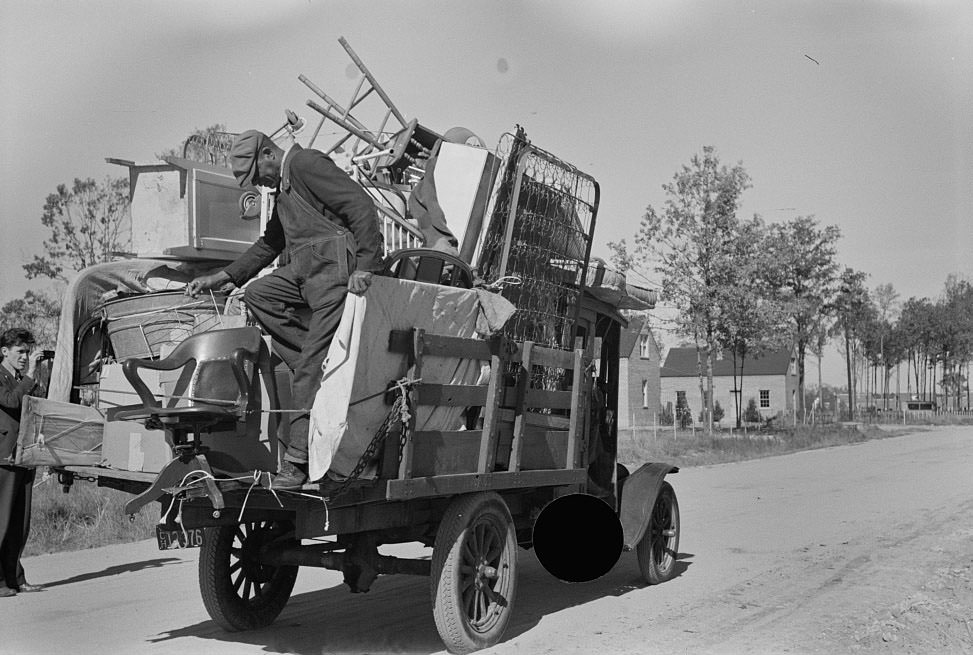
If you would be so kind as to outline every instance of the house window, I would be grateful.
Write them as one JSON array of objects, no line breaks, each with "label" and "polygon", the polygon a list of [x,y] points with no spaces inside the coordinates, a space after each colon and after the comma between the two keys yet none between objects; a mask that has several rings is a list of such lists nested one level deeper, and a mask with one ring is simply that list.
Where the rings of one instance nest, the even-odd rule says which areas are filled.
[{"label": "house window", "polygon": [[645,358],[650,358],[649,347],[649,337],[646,333],[640,336],[639,347],[640,357]]},{"label": "house window", "polygon": [[759,391],[759,396],[760,408],[770,408],[770,390],[763,389]]},{"label": "house window", "polygon": [[642,380],[642,408],[649,408],[649,386],[647,380]]}]

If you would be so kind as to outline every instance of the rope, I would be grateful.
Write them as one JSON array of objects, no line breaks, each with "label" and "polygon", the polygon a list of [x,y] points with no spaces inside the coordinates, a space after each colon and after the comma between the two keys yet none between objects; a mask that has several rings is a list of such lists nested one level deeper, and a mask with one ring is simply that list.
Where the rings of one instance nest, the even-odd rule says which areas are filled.
[{"label": "rope", "polygon": [[519,286],[524,283],[521,277],[513,275],[506,275],[501,277],[489,284],[483,285],[483,289],[491,291],[499,291],[505,286]]}]

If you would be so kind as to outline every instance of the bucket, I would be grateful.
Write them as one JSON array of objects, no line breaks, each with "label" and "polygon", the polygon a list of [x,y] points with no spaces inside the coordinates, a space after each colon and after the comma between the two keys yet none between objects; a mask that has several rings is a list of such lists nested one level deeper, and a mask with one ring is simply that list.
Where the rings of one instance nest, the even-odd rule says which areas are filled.
[{"label": "bucket", "polygon": [[104,303],[102,311],[106,324],[106,331],[117,361],[133,358],[159,358],[165,346],[174,346],[192,334],[220,327],[226,299],[226,294],[208,295],[195,299],[185,296],[182,291],[153,293],[116,299]]}]

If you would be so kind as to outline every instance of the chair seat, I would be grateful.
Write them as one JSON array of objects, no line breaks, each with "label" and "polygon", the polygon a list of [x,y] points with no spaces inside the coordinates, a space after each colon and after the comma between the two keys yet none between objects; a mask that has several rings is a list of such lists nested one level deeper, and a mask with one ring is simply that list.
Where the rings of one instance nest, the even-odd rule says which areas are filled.
[{"label": "chair seat", "polygon": [[114,418],[118,420],[130,420],[135,421],[156,420],[170,427],[176,427],[181,425],[192,426],[225,422],[236,422],[239,418],[237,412],[232,409],[213,405],[196,405],[189,407],[174,407],[170,408],[158,407],[146,407],[141,404],[130,408],[122,408],[115,412]]}]

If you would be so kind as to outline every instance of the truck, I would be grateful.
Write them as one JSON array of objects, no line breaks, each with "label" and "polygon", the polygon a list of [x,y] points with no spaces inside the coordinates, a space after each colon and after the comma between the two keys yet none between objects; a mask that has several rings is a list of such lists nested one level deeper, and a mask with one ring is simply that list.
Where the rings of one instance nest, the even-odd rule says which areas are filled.
[{"label": "truck", "polygon": [[[348,131],[349,171],[373,197],[385,237],[386,267],[360,302],[357,324],[331,345],[342,349],[343,372],[326,371],[312,414],[326,434],[311,441],[313,481],[298,490],[275,490],[272,481],[288,438],[286,416],[295,409],[289,401],[290,372],[248,314],[239,290],[191,299],[181,290],[194,275],[223,266],[256,239],[272,208],[267,189],[238,189],[224,158],[230,134],[188,146],[183,157],[148,164],[111,160],[128,168],[132,185],[133,257],[93,266],[72,282],[65,297],[49,397],[25,402],[17,462],[30,466],[50,465],[66,488],[81,480],[130,493],[129,515],[156,507],[158,548],[199,548],[199,590],[211,619],[228,631],[252,630],[272,623],[285,608],[301,566],[340,570],[351,593],[367,592],[378,575],[403,574],[428,577],[435,626],[449,652],[465,654],[499,642],[516,606],[518,549],[533,548],[546,570],[568,582],[585,582],[604,574],[633,549],[646,584],[661,584],[676,575],[680,528],[679,505],[668,476],[679,470],[664,462],[647,462],[631,472],[618,461],[619,344],[627,310],[651,308],[654,298],[590,257],[601,189],[594,178],[533,143],[519,126],[490,151],[466,128],[439,134],[411,119],[390,130],[387,117],[399,114],[354,51],[342,40],[368,88],[384,97],[389,111],[380,127],[370,130],[347,110],[360,104],[361,87],[345,108],[302,78],[327,105],[307,104]],[[456,249],[430,248],[429,223],[409,209],[411,196],[432,179],[445,220],[458,239]],[[412,542],[431,550],[425,557],[410,559],[380,554],[382,545]],[[298,139],[300,121],[292,112],[274,139]]]}]

